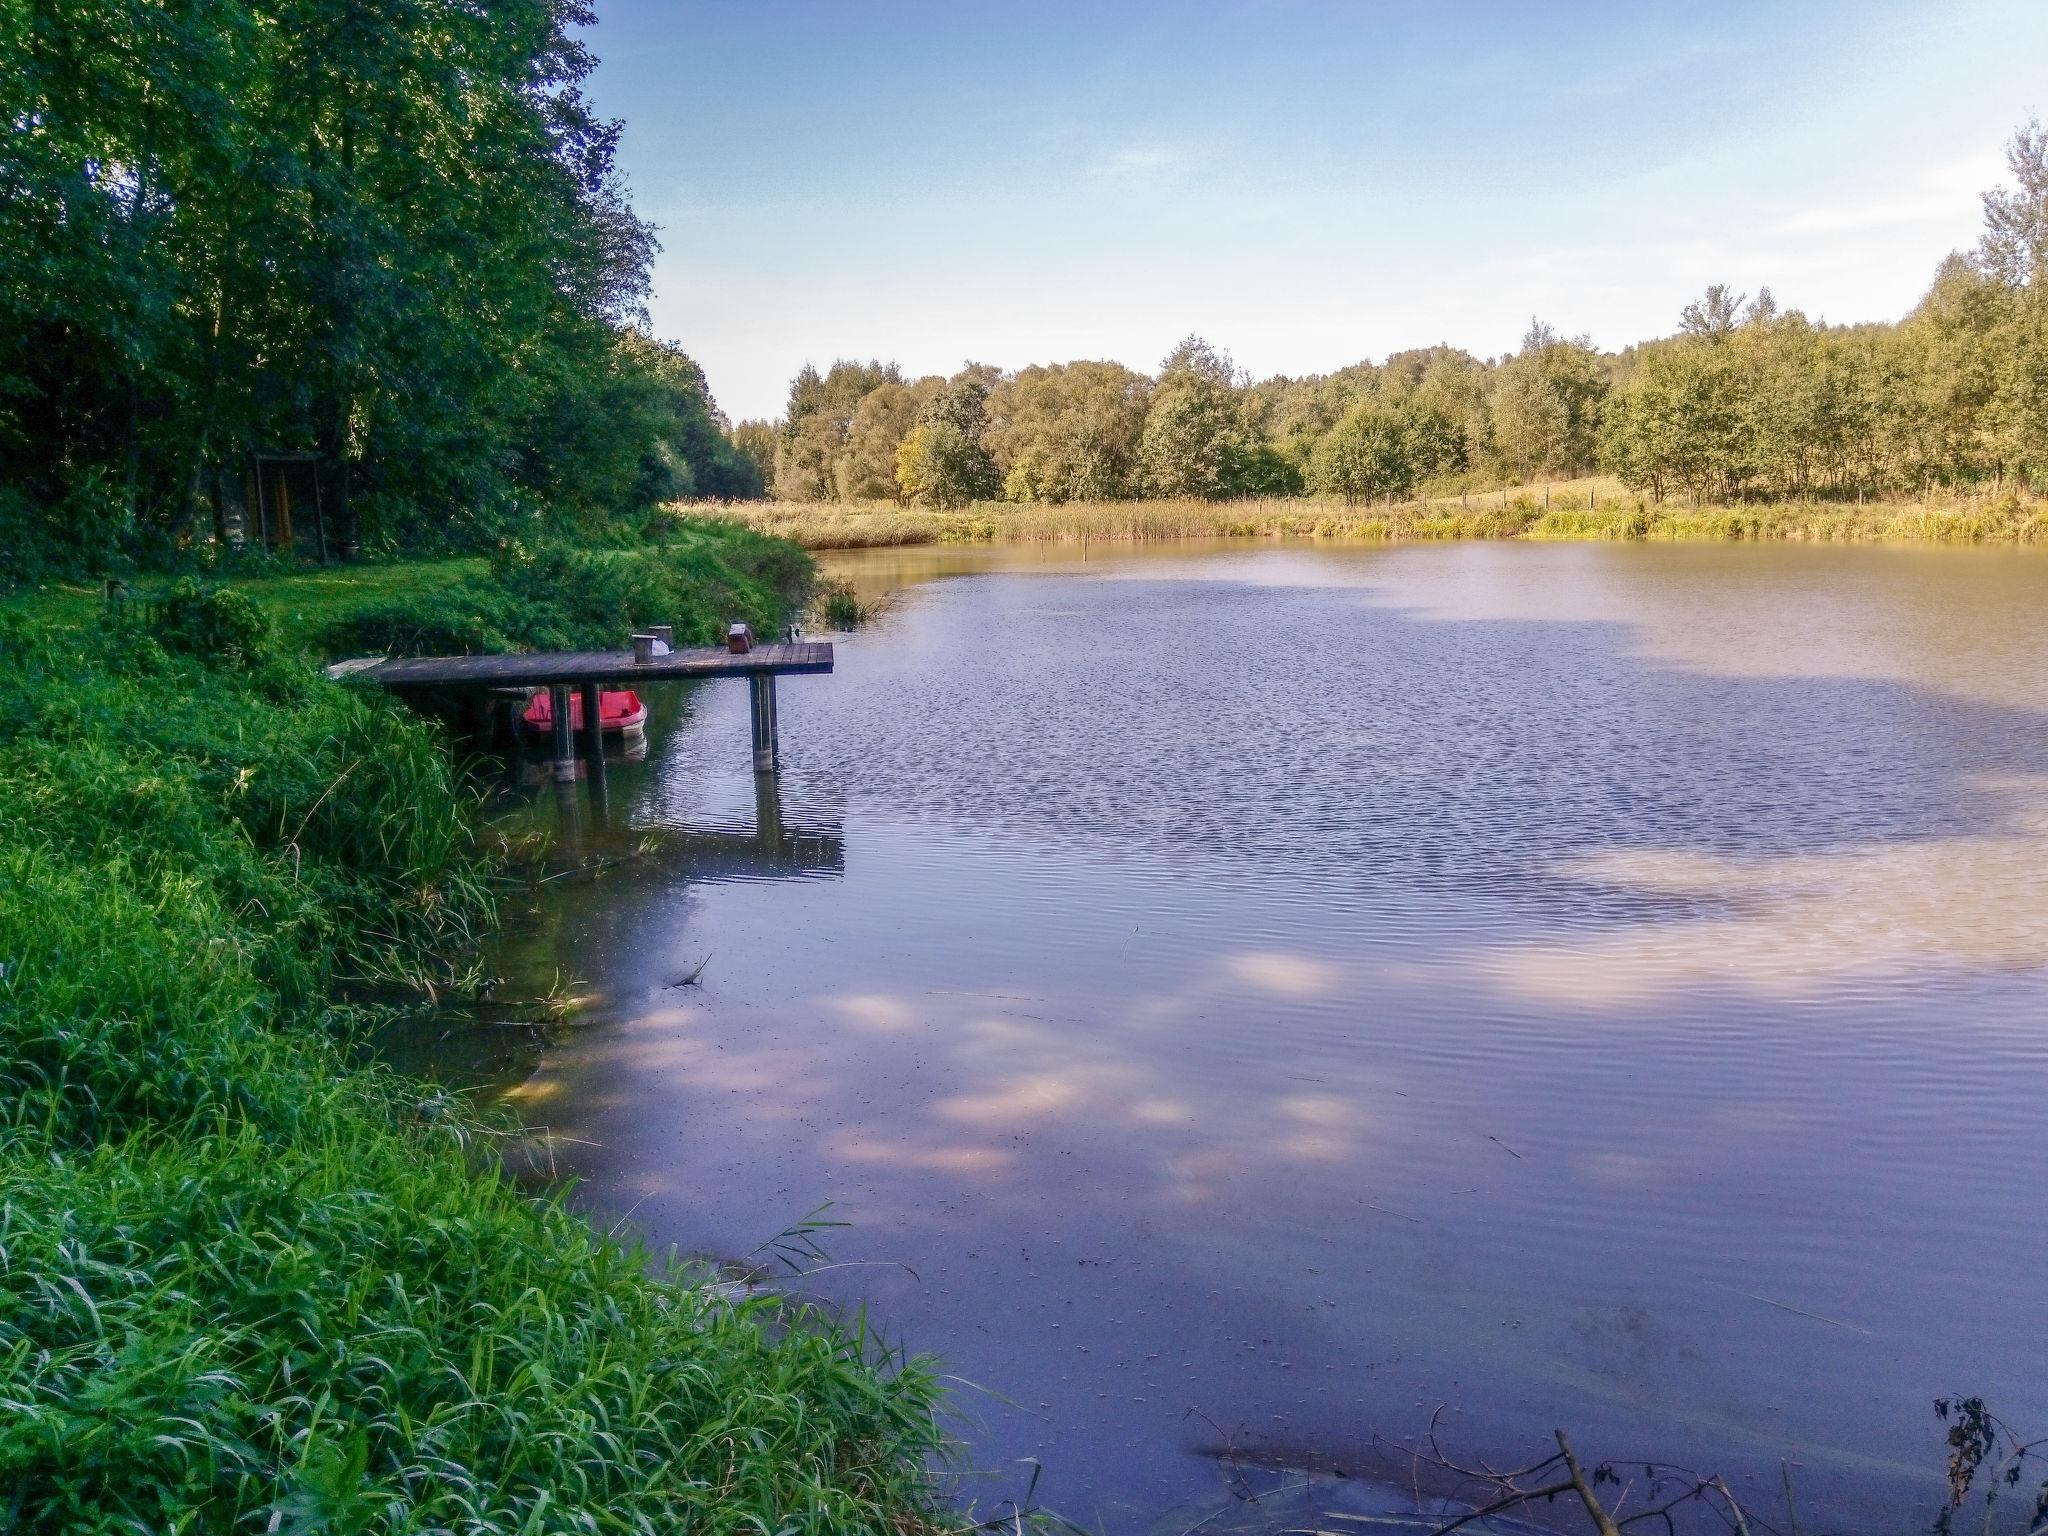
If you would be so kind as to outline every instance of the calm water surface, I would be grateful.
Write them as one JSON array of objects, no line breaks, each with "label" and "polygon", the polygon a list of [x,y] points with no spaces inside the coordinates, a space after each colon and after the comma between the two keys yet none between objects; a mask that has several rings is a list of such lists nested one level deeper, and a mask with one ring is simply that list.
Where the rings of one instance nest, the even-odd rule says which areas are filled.
[{"label": "calm water surface", "polygon": [[[864,589],[901,591],[885,620],[840,643],[836,676],[783,681],[780,802],[758,802],[747,766],[744,689],[718,684],[670,701],[647,763],[611,773],[611,833],[681,828],[661,856],[551,898],[539,942],[603,1002],[516,1092],[527,1118],[559,1130],[587,1200],[682,1250],[738,1255],[830,1200],[834,1268],[808,1282],[983,1389],[960,1394],[987,1502],[1016,1487],[1014,1459],[1040,1457],[1045,1503],[1107,1532],[1183,1531],[1234,1486],[1219,1455],[1376,1477],[1440,1402],[1453,1448],[1511,1461],[1564,1424],[1591,1455],[1688,1460],[1762,1495],[1793,1462],[1807,1529],[1923,1529],[1938,1500],[1937,1393],[1976,1390],[2017,1423],[2048,1432],[2048,877],[2048,559],[2006,552],[1470,544],[1337,550],[1305,547],[883,552],[837,562]],[[1365,1511],[1386,1495],[1337,1487],[1329,1500]],[[583,805],[569,835],[603,842]],[[667,986],[709,956],[700,987]]]}]

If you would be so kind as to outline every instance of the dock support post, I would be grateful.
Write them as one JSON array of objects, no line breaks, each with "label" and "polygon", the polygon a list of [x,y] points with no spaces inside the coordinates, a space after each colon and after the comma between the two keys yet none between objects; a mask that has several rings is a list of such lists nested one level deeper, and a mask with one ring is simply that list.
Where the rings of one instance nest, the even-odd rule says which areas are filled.
[{"label": "dock support post", "polygon": [[575,775],[575,763],[569,687],[565,684],[554,684],[550,688],[552,723],[553,777],[558,781],[574,780]]},{"label": "dock support post", "polygon": [[597,682],[585,682],[581,686],[585,749],[588,759],[586,773],[591,791],[594,816],[599,827],[604,824],[608,812],[606,774],[601,713],[601,692]]},{"label": "dock support post", "polygon": [[751,727],[754,767],[756,773],[773,774],[778,767],[778,743],[775,686],[773,673],[754,673],[749,676],[751,711]]},{"label": "dock support post", "polygon": [[588,681],[580,684],[581,704],[584,726],[584,747],[595,768],[601,767],[603,759],[603,744],[600,687],[595,681]]},{"label": "dock support post", "polygon": [[761,850],[772,855],[780,850],[783,838],[782,809],[778,775],[762,774],[755,778],[756,816],[756,841]]}]

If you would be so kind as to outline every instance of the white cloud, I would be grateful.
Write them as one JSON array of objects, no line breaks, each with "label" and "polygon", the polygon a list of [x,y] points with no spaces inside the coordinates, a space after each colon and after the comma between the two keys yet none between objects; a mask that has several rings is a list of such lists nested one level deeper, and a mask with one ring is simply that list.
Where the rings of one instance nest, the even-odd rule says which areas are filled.
[{"label": "white cloud", "polygon": [[1155,184],[1163,180],[1180,178],[1196,165],[1198,157],[1190,147],[1157,142],[1135,142],[1101,152],[1086,164],[1083,175],[1095,182]]},{"label": "white cloud", "polygon": [[1984,154],[1924,171],[1904,185],[1860,200],[1821,203],[1781,220],[1776,232],[1788,236],[1817,236],[1929,223],[1969,227],[1974,221],[1981,193],[2002,180],[2003,160],[1997,154]]}]

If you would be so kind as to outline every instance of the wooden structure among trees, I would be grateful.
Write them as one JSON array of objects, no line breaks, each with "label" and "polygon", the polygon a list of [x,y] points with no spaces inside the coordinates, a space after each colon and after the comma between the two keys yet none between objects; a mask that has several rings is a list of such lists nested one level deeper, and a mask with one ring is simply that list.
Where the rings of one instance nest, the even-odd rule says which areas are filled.
[{"label": "wooden structure among trees", "polygon": [[551,688],[554,757],[559,778],[575,775],[570,688],[581,689],[586,749],[594,765],[603,763],[599,695],[600,686],[738,676],[748,678],[751,697],[751,731],[755,772],[772,774],[778,765],[779,745],[774,679],[783,673],[831,673],[835,654],[830,642],[801,641],[757,646],[743,653],[724,648],[687,648],[639,659],[636,650],[562,652],[386,659],[363,665],[342,664],[350,673],[396,692],[452,692],[542,686]]},{"label": "wooden structure among trees", "polygon": [[302,551],[314,555],[322,565],[329,563],[333,552],[322,483],[320,455],[310,452],[275,452],[250,455],[245,487],[243,533],[269,551],[289,554]]}]

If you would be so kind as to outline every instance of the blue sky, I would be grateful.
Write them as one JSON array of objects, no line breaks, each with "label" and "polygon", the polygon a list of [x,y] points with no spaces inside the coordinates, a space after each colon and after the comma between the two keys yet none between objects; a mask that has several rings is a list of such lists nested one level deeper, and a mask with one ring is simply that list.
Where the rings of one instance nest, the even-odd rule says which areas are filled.
[{"label": "blue sky", "polygon": [[2048,108],[2048,2],[1987,0],[1934,4],[1360,4],[973,3],[598,0],[596,105],[627,122],[621,157],[641,211],[662,226],[652,319],[705,365],[717,398],[734,418],[778,415],[794,370],[842,356],[894,358],[912,373],[1106,356],[1148,370],[1191,330],[1226,348],[1255,375],[1316,372],[1443,340],[1485,355],[1512,350],[1532,315],[1609,347],[1674,329],[1679,308],[1712,281],[1771,286],[1781,301],[1834,321],[1897,318],[1917,300],[1942,254],[1976,240],[1979,192],[2002,177],[2002,145],[2019,122]]}]

